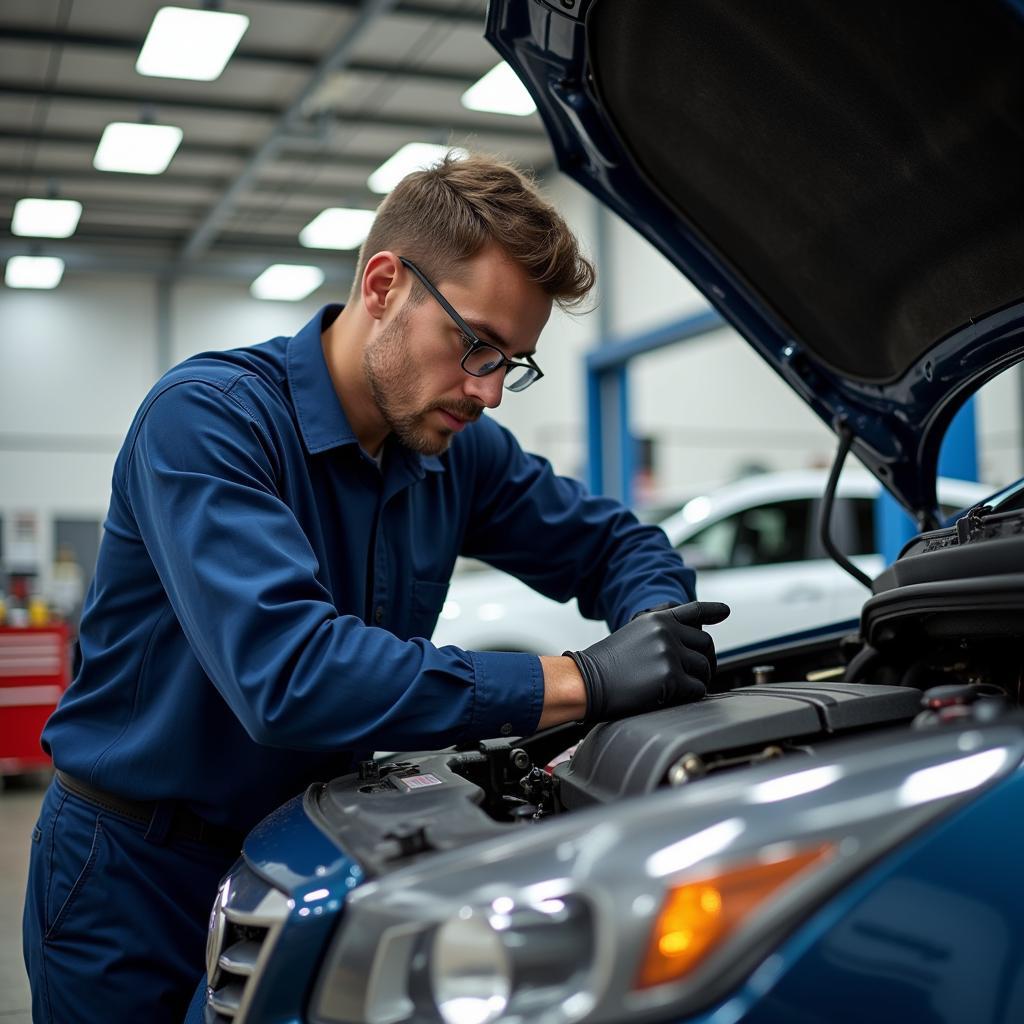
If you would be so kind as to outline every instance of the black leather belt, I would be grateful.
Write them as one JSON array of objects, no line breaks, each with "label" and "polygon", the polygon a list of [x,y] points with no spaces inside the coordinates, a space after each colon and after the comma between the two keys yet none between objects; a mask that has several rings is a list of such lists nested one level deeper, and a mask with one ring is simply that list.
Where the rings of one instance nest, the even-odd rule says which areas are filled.
[{"label": "black leather belt", "polygon": [[109,793],[57,769],[56,778],[64,789],[101,809],[115,813],[146,826],[147,837],[162,841],[177,839],[189,840],[234,853],[241,851],[244,833],[208,822],[183,806],[175,804],[131,800]]}]

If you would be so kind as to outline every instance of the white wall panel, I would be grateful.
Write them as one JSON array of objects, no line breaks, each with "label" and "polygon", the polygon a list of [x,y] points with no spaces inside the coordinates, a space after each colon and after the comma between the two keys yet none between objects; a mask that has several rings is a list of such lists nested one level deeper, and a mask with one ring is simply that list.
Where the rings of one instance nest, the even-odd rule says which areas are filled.
[{"label": "white wall panel", "polygon": [[1021,404],[1024,393],[1024,369],[1018,364],[985,385],[979,393],[976,403],[976,422],[978,441],[979,476],[985,481],[1001,487],[1018,479],[1024,471],[1024,438],[1022,432],[1024,417]]},{"label": "white wall panel", "polygon": [[154,285],[144,278],[118,280],[109,276],[75,276],[52,291],[0,289],[0,434],[95,435],[122,435],[137,405],[152,382],[155,370],[155,322],[153,314]]},{"label": "white wall panel", "polygon": [[834,436],[763,361],[729,328],[638,358],[631,366],[631,394],[634,434],[656,438],[656,474],[664,489],[674,494],[705,489],[737,477],[745,467],[755,463],[767,469],[796,469],[827,464],[833,455]]},{"label": "white wall panel", "polygon": [[176,363],[199,352],[234,348],[259,343],[280,335],[294,335],[323,304],[347,299],[347,285],[344,291],[324,285],[310,298],[301,302],[262,301],[253,299],[244,283],[236,284],[187,280],[178,285],[174,290],[172,330],[172,362]]},{"label": "white wall panel", "polygon": [[617,336],[630,335],[658,328],[666,323],[705,311],[710,307],[703,295],[650,243],[617,216],[611,216],[612,229],[609,233],[609,252],[613,329]]}]

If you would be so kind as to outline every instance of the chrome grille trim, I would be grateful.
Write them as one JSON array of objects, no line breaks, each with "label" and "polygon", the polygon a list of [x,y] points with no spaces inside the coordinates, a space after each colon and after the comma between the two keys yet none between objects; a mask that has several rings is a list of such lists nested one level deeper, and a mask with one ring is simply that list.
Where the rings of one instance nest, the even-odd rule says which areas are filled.
[{"label": "chrome grille trim", "polygon": [[207,953],[207,1004],[205,1012],[206,1024],[222,1024],[227,1021],[243,1024],[269,957],[293,903],[283,892],[273,888],[242,863],[224,880],[212,911]]},{"label": "chrome grille trim", "polygon": [[234,944],[225,950],[218,959],[218,963],[221,968],[233,974],[249,976],[253,973],[262,944],[253,940],[248,940]]},{"label": "chrome grille trim", "polygon": [[220,989],[209,993],[208,998],[208,1004],[216,1013],[235,1020],[239,1011],[244,988],[242,984],[237,982],[233,982]]}]

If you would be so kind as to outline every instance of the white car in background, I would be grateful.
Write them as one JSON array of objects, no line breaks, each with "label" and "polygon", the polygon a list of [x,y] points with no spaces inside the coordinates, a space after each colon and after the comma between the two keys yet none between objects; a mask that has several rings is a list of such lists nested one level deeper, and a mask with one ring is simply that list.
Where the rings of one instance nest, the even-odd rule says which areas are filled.
[{"label": "white car in background", "polygon": [[[692,499],[659,525],[696,573],[699,599],[726,602],[733,612],[726,621],[710,628],[719,652],[772,637],[858,617],[866,596],[865,589],[827,556],[818,539],[818,515],[828,475],[826,471],[796,471],[754,475]],[[437,646],[452,644],[470,650],[510,651],[549,654],[585,647],[608,634],[606,623],[583,618],[574,601],[563,604],[548,599],[503,572],[477,563],[456,573],[432,639]],[[840,551],[872,579],[885,567],[875,541],[874,513],[880,485],[866,472],[848,471],[841,476],[833,508],[831,534]],[[945,517],[980,502],[992,492],[986,485],[940,478],[937,491]]]}]

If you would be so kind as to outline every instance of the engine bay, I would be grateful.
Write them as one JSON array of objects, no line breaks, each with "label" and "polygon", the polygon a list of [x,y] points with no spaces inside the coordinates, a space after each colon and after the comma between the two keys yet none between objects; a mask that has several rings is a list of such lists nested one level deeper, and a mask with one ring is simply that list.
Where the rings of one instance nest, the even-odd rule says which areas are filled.
[{"label": "engine bay", "polygon": [[[662,788],[697,786],[703,778],[771,761],[807,757],[836,739],[872,732],[930,728],[993,720],[1018,702],[989,682],[973,682],[958,647],[956,665],[946,665],[946,681],[923,690],[909,685],[840,681],[760,682],[708,695],[704,700],[586,729],[575,723],[527,737],[487,740],[470,749],[419,753],[362,763],[359,772],[310,789],[306,795],[307,812],[373,875],[383,874],[431,852],[444,851],[580,809],[639,797]],[[764,675],[770,666],[760,664],[752,668],[728,667],[723,676]],[[931,657],[917,675],[931,682]]]},{"label": "engine bay", "polygon": [[837,739],[871,732],[897,743],[900,730],[968,726],[973,722],[989,722],[1024,703],[1024,516],[1018,511],[990,516],[974,509],[951,529],[920,535],[873,585],[857,633],[839,631],[759,646],[756,653],[721,658],[708,695],[699,702],[587,727],[574,722],[527,737],[486,740],[463,749],[399,755],[363,762],[358,772],[309,789],[305,797],[308,815],[375,876],[432,852],[448,850],[562,814],[642,796],[664,787],[689,787],[712,775],[770,761],[805,757]]}]

